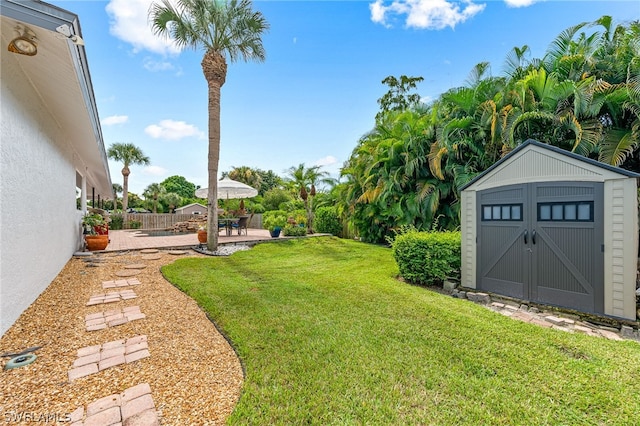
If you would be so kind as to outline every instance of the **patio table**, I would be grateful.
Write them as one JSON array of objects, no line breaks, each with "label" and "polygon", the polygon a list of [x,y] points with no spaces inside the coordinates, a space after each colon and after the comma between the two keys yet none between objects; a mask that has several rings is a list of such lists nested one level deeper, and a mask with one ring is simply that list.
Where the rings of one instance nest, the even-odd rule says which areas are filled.
[{"label": "patio table", "polygon": [[220,223],[225,223],[226,235],[231,237],[233,228],[233,223],[235,223],[240,219],[238,218],[219,218],[218,221]]}]

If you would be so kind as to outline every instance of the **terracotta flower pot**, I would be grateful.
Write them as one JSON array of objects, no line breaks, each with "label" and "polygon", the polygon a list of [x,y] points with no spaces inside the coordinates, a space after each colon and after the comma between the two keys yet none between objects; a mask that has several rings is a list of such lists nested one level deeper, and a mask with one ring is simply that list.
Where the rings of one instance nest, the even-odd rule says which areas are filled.
[{"label": "terracotta flower pot", "polygon": [[109,242],[109,235],[85,235],[85,239],[87,246],[88,251],[105,250]]},{"label": "terracotta flower pot", "polygon": [[205,230],[199,230],[197,231],[198,241],[201,243],[206,243],[207,241],[207,231]]}]

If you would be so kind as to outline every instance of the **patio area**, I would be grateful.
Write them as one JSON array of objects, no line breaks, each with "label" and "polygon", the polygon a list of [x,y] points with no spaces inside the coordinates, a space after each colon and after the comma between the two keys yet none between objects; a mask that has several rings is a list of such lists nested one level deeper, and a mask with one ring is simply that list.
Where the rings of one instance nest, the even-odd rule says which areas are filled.
[{"label": "patio area", "polygon": [[[146,233],[159,230],[110,230],[109,235],[110,243],[104,251],[106,252],[147,249],[150,248],[180,248],[193,247],[199,245],[198,239],[196,233],[183,233],[170,235],[154,236],[150,236]],[[219,233],[218,241],[219,245],[224,245],[242,243],[254,243],[267,240],[272,240],[268,230],[249,228],[246,235],[238,235],[236,232],[229,236],[223,232]]]}]

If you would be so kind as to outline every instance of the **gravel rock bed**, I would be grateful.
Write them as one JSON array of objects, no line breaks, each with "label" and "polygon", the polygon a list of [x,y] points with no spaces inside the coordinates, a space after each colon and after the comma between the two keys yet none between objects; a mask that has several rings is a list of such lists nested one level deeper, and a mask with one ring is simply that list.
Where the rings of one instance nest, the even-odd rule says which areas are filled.
[{"label": "gravel rock bed", "polygon": [[193,248],[196,252],[210,256],[228,256],[238,251],[243,251],[248,250],[252,247],[242,244],[236,244],[234,245],[224,245],[218,246],[217,251],[211,251],[207,250],[206,246],[201,247],[197,246]]},{"label": "gravel rock bed", "polygon": [[[43,346],[36,352],[37,360],[28,366],[1,372],[0,401],[0,417],[4,422],[11,414],[30,413],[31,418],[45,416],[62,418],[79,407],[142,383],[149,383],[162,425],[223,425],[238,400],[243,379],[242,368],[237,355],[195,302],[165,280],[159,268],[181,257],[204,257],[190,250],[180,257],[160,250],[160,260],[142,260],[141,252],[109,253],[71,259],[51,284],[0,339],[0,353],[17,352],[32,346]],[[102,371],[70,382],[68,372],[80,348],[128,338],[137,335],[147,335],[150,357]],[[91,295],[105,293],[101,282],[116,279],[115,273],[126,266],[141,263],[148,265],[136,277],[143,284],[130,287],[138,298],[115,303],[85,306]],[[85,315],[138,305],[147,318],[98,331],[85,332]]]}]

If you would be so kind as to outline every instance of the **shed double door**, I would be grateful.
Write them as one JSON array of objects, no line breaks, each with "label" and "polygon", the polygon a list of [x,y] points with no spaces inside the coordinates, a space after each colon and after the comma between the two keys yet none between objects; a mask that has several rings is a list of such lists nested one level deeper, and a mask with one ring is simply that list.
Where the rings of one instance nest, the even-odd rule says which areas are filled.
[{"label": "shed double door", "polygon": [[512,185],[477,192],[478,219],[477,258],[478,286],[482,290],[530,301],[566,307],[588,312],[603,313],[604,275],[603,184],[591,182],[553,182]]}]

